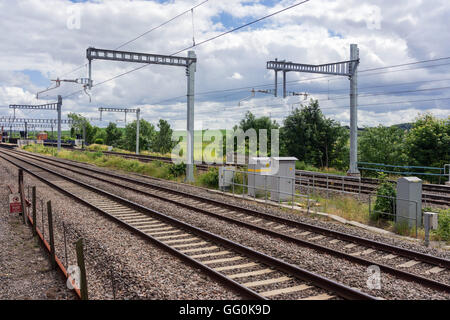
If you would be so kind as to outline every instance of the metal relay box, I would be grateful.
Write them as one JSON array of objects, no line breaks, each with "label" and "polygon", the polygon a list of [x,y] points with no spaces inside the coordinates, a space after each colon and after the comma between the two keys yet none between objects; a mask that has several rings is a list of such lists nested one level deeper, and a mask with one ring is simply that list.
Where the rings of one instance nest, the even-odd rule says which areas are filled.
[{"label": "metal relay box", "polygon": [[219,188],[222,189],[229,188],[232,184],[235,172],[235,167],[231,166],[222,166],[224,167],[219,167]]},{"label": "metal relay box", "polygon": [[298,159],[294,157],[272,157],[271,172],[272,177],[271,178],[271,200],[276,201],[287,201],[292,200],[295,194],[295,164]]},{"label": "metal relay box", "polygon": [[416,177],[403,177],[398,179],[397,184],[396,214],[396,222],[408,224],[410,228],[415,227],[417,221],[417,227],[421,226],[423,221],[422,216],[422,180]]},{"label": "metal relay box", "polygon": [[265,194],[265,190],[269,189],[271,182],[271,176],[270,178],[271,170],[271,159],[268,157],[252,157],[249,162],[248,167],[248,174],[247,172],[248,180],[248,195],[253,197],[257,196],[261,196]]}]

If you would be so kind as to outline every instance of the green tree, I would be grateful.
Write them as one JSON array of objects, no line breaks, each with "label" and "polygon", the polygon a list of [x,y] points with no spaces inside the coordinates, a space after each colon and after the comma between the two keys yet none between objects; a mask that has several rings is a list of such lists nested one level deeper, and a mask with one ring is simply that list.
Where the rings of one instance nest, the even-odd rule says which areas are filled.
[{"label": "green tree", "polygon": [[341,167],[347,164],[347,161],[342,160],[343,154],[347,147],[349,134],[347,130],[334,120],[326,118],[322,113],[319,107],[318,101],[311,100],[310,104],[299,109],[297,107],[284,121],[284,126],[281,131],[282,150],[282,154],[297,157],[300,161],[320,167],[328,167],[332,165]]},{"label": "green tree", "polygon": [[429,114],[424,114],[417,118],[412,128],[407,135],[406,139],[407,151],[411,166],[412,165],[421,166],[442,167],[446,164],[450,163],[450,116],[446,119],[438,119]]},{"label": "green tree", "polygon": [[[141,150],[149,150],[154,139],[155,135],[155,127],[150,123],[144,120],[140,120],[140,127],[139,142]],[[134,121],[127,125],[125,129],[125,133],[122,140],[121,144],[124,149],[131,151],[136,151],[136,121]]]},{"label": "green tree", "polygon": [[358,140],[359,160],[363,162],[379,163],[393,165],[406,165],[408,161],[408,158],[404,151],[405,147],[404,141],[406,135],[404,130],[396,126],[386,127],[381,125],[373,128],[366,128],[361,134]]},{"label": "green tree", "polygon": [[152,150],[165,154],[171,151],[174,145],[174,142],[172,142],[172,135],[173,131],[170,126],[170,125],[166,120],[160,119],[158,124],[159,132],[157,132],[152,148]]},{"label": "green tree", "polygon": [[82,135],[83,133],[83,125],[85,128],[86,132],[86,143],[90,144],[93,143],[97,134],[100,130],[100,128],[92,126],[89,121],[89,120],[79,114],[71,113],[67,116],[75,122],[71,125],[71,134],[73,138],[77,133]]},{"label": "green tree", "polygon": [[[264,129],[267,130],[267,152],[270,153],[271,147],[271,129],[279,129],[279,124],[275,120],[271,121],[270,117],[265,116],[257,118],[250,111],[246,111],[245,118],[240,121],[239,125],[239,129],[241,129],[245,132],[250,129],[255,129],[258,139],[258,150],[261,142],[259,140],[260,130]],[[236,130],[237,126],[233,129]]]},{"label": "green tree", "polygon": [[117,124],[110,122],[108,126],[105,131],[106,133],[106,137],[104,140],[107,145],[116,147],[117,146],[118,146],[122,137],[122,132],[117,126]]}]

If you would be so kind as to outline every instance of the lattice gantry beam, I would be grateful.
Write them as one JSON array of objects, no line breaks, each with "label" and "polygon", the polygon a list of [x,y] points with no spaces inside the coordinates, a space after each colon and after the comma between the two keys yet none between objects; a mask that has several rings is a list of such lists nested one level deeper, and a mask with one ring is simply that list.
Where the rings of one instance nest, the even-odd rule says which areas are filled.
[{"label": "lattice gantry beam", "polygon": [[132,113],[136,113],[139,111],[136,109],[128,109],[122,108],[124,109],[118,108],[99,108],[98,111],[103,112],[119,112]]},{"label": "lattice gantry beam", "polygon": [[198,60],[196,58],[180,57],[161,55],[141,53],[121,51],[103,49],[89,48],[87,50],[87,59],[92,60],[96,59],[103,60],[118,61],[139,63],[154,64],[189,67],[188,66]]},{"label": "lattice gantry beam", "polygon": [[267,61],[267,69],[271,70],[289,72],[299,72],[314,73],[334,75],[345,76],[353,76],[355,72],[357,64],[359,63],[359,60],[350,60],[336,63],[332,63],[320,65],[311,65],[280,61]]},{"label": "lattice gantry beam", "polygon": [[53,110],[57,110],[58,106],[58,103],[50,103],[52,104],[36,105],[10,105],[9,108],[14,109],[34,109]]},{"label": "lattice gantry beam", "polygon": [[[58,119],[34,119],[20,118],[6,117],[2,117],[1,119],[0,117],[0,122],[20,123],[37,124],[43,123],[56,124],[58,123]],[[61,124],[74,124],[73,120],[61,120]]]}]

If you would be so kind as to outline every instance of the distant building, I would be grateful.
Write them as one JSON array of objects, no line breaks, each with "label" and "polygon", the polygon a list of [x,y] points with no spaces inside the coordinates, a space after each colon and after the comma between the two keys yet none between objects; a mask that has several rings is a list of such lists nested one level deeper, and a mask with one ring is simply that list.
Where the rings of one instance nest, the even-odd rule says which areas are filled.
[{"label": "distant building", "polygon": [[37,136],[37,140],[47,140],[48,138],[48,134],[45,132],[40,132]]}]

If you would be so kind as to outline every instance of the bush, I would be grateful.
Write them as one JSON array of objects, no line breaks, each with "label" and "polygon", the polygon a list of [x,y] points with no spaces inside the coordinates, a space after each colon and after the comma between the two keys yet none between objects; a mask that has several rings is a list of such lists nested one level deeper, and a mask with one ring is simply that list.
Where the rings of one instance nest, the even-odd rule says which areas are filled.
[{"label": "bush", "polygon": [[449,242],[450,240],[450,210],[440,212],[439,216],[438,217],[438,228],[435,233],[441,240]]},{"label": "bush", "polygon": [[91,145],[84,147],[88,150],[97,151],[108,151],[108,146],[100,144],[92,144]]},{"label": "bush", "polygon": [[104,144],[104,140],[100,138],[99,138],[95,140],[95,144],[102,145]]},{"label": "bush", "polygon": [[176,177],[183,176],[186,172],[186,165],[185,163],[182,163],[178,164],[171,164],[169,167],[169,172],[172,176]]},{"label": "bush", "polygon": [[200,175],[199,180],[200,184],[207,187],[218,188],[219,180],[219,175],[218,168],[210,168],[206,174]]},{"label": "bush", "polygon": [[371,219],[377,221],[375,220],[383,219],[390,220],[394,220],[395,208],[396,189],[392,183],[387,180],[387,176],[381,173],[379,178],[381,183],[377,190],[377,196],[375,206],[373,211],[371,215]]}]

